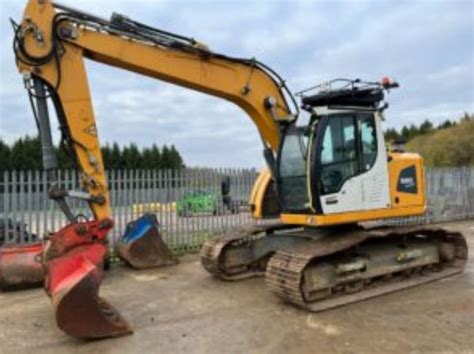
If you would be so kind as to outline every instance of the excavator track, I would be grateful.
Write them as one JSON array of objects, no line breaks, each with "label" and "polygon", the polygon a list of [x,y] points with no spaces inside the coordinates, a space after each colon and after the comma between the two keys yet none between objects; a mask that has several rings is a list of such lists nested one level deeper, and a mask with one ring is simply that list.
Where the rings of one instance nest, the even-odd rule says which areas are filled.
[{"label": "excavator track", "polygon": [[262,225],[234,230],[229,234],[205,242],[201,250],[201,263],[204,269],[217,278],[228,281],[234,281],[241,280],[257,276],[261,276],[265,275],[266,262],[259,259],[251,264],[233,269],[227,269],[223,263],[223,257],[230,248],[249,243],[279,230],[287,230],[296,227],[279,223]]},{"label": "excavator track", "polygon": [[357,230],[352,232],[323,236],[307,243],[290,249],[280,250],[272,257],[268,263],[265,277],[268,288],[285,301],[308,311],[317,312],[378,296],[461,273],[467,261],[467,244],[461,233],[432,228],[394,229]]}]

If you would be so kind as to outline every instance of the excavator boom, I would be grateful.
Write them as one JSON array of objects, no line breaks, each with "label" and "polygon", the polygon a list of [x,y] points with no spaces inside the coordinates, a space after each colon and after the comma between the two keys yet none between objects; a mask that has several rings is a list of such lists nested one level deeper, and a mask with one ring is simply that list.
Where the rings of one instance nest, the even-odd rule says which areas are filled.
[{"label": "excavator boom", "polygon": [[[258,129],[268,167],[257,180],[251,194],[251,214],[258,218],[280,216],[281,223],[269,224],[239,231],[205,242],[201,256],[203,267],[218,278],[231,281],[265,274],[268,288],[286,301],[310,311],[318,311],[430,281],[462,272],[467,258],[467,245],[461,234],[440,229],[425,228],[367,229],[357,224],[363,221],[424,214],[426,207],[423,164],[421,156],[400,151],[387,152],[382,128],[383,112],[389,106],[384,101],[385,93],[399,84],[385,77],[381,82],[366,82],[361,80],[337,79],[301,92],[302,108],[310,114],[308,125],[297,126],[298,105],[278,74],[258,60],[237,58],[215,52],[193,39],[154,28],[116,14],[107,20],[46,0],[29,0],[21,24],[14,24],[14,49],[19,71],[23,74],[41,136],[44,168],[49,172],[51,186],[49,194],[59,205],[70,223],[50,237],[41,256],[46,270],[45,288],[55,308],[58,326],[72,336],[82,338],[100,338],[131,333],[132,329],[111,305],[99,296],[102,268],[107,252],[107,234],[112,229],[111,204],[84,62],[88,59],[218,97],[235,104],[245,111]],[[119,240],[118,255],[136,269],[173,263],[173,257],[158,233],[158,220],[152,215],[146,215],[127,226],[126,234]],[[57,160],[54,152],[47,102],[49,98],[53,103],[62,133],[62,141],[81,176],[81,191],[61,190],[56,178]],[[68,207],[67,198],[79,198],[89,204],[93,217],[85,221]]]},{"label": "excavator boom", "polygon": [[[150,27],[116,14],[107,20],[46,0],[29,0],[21,24],[14,24],[14,46],[18,69],[23,75],[40,133],[44,168],[48,171],[51,185],[49,196],[59,204],[70,224],[55,233],[48,242],[42,258],[46,269],[46,289],[55,307],[58,326],[72,336],[83,338],[99,338],[131,333],[130,327],[110,305],[97,295],[102,276],[102,262],[107,253],[107,233],[112,227],[110,199],[84,61],[88,59],[219,97],[234,103],[243,109],[254,122],[259,132],[269,164],[274,164],[274,155],[280,143],[280,127],[296,119],[285,98],[291,98],[297,111],[297,107],[283,80],[271,69],[254,59],[240,59],[213,52],[195,40]],[[145,216],[128,227],[125,235],[120,239],[117,251],[120,257],[136,268],[141,268],[174,263],[174,259],[158,233],[158,222],[151,217]],[[56,180],[57,159],[54,153],[47,101],[52,99],[62,135],[62,144],[68,152],[81,176],[81,191],[61,190]],[[68,207],[67,198],[77,198],[88,201],[94,220],[83,221]]]}]

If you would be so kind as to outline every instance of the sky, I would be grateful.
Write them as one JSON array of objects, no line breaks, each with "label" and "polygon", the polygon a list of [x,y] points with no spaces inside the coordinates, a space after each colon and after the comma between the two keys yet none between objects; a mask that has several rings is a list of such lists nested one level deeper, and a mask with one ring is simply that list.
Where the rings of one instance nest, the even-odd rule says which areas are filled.
[{"label": "sky", "polygon": [[[435,123],[460,117],[464,112],[474,112],[474,0],[438,0],[386,1],[382,0],[324,1],[259,1],[241,0],[221,1],[175,0],[171,1],[119,0],[59,0],[64,4],[106,18],[117,12],[149,25],[194,38],[206,44],[214,51],[240,57],[255,57],[275,69],[286,81],[292,92],[338,77],[377,80],[384,76],[394,77],[401,84],[400,89],[391,91],[388,97],[390,107],[386,113],[385,128],[401,126],[429,119]],[[136,144],[141,147],[174,143],[188,166],[231,167],[259,167],[263,165],[262,146],[255,126],[241,109],[226,101],[98,63],[86,61],[95,114],[102,143]],[[9,17],[20,20],[26,0],[0,0],[0,138],[8,143],[26,134],[35,135],[36,129],[21,76],[17,73],[12,50],[12,33]]]}]

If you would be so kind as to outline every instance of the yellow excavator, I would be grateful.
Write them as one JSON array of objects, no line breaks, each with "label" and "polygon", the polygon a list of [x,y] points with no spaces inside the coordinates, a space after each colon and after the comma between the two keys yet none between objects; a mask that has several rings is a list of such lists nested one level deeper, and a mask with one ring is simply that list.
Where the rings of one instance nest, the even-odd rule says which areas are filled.
[{"label": "yellow excavator", "polygon": [[[251,194],[251,211],[255,218],[279,217],[280,222],[234,232],[204,243],[201,254],[203,268],[218,278],[231,281],[264,274],[269,288],[287,302],[310,311],[318,311],[398,290],[462,272],[467,259],[467,246],[462,234],[438,228],[389,228],[361,226],[360,222],[424,214],[426,208],[423,163],[419,155],[401,152],[387,152],[382,127],[385,92],[399,85],[387,78],[379,82],[364,82],[360,80],[336,80],[300,92],[301,108],[310,113],[308,123],[301,126],[297,125],[300,106],[279,75],[264,64],[254,59],[243,59],[213,52],[209,48],[193,39],[151,27],[116,14],[108,20],[46,0],[29,0],[21,24],[14,24],[14,49],[19,72],[23,75],[41,136],[44,166],[50,173],[51,185],[50,196],[57,201],[70,222],[48,240],[42,257],[47,272],[45,287],[55,308],[58,326],[72,337],[99,338],[130,333],[132,329],[111,305],[97,295],[102,275],[101,268],[107,249],[107,234],[113,226],[110,200],[84,63],[88,59],[158,79],[225,99],[241,107],[255,123],[263,144],[263,153],[267,166],[257,179]],[[82,191],[66,191],[58,186],[55,171],[57,164],[53,149],[47,102],[52,101],[60,126],[63,144],[76,164],[81,176]],[[67,198],[79,198],[88,202],[93,214],[91,221],[74,214],[67,204]],[[147,227],[136,225],[139,231]]]}]

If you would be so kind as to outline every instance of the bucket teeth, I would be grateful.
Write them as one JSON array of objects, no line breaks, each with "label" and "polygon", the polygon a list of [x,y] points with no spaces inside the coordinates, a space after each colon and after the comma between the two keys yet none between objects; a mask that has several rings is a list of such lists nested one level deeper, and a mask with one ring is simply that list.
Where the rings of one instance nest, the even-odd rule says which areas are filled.
[{"label": "bucket teeth", "polygon": [[120,239],[117,246],[117,252],[119,257],[133,268],[142,269],[170,265],[178,262],[168,247],[161,237],[159,230],[159,225],[155,215],[151,214],[146,214],[135,221],[128,224],[125,233]]}]

